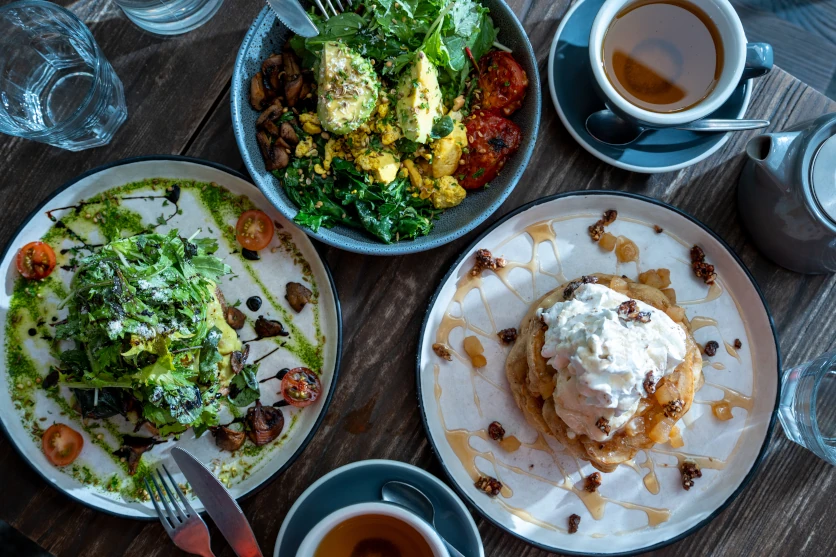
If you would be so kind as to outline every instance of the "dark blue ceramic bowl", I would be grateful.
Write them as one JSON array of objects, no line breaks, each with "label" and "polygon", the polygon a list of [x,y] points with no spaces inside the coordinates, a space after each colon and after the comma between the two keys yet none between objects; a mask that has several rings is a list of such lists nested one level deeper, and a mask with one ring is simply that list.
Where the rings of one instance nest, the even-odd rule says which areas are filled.
[{"label": "dark blue ceramic bowl", "polygon": [[[519,151],[511,157],[500,175],[492,181],[489,189],[468,193],[467,199],[459,206],[448,210],[437,220],[431,233],[418,239],[391,244],[386,244],[362,231],[339,225],[331,229],[322,228],[317,232],[304,228],[308,235],[330,245],[353,252],[377,255],[399,255],[432,249],[460,237],[475,228],[496,210],[512,191],[526,167],[534,148],[539,126],[541,106],[540,80],[535,54],[525,31],[512,10],[501,0],[482,0],[483,4],[490,9],[491,17],[499,30],[498,41],[512,49],[516,59],[526,71],[529,79],[529,89],[523,105],[511,118],[522,128],[522,139]],[[233,128],[243,160],[253,180],[269,200],[283,215],[292,220],[298,209],[284,192],[278,180],[266,171],[255,137],[255,120],[259,114],[249,105],[249,85],[251,78],[259,69],[263,60],[271,53],[280,51],[290,32],[275,16],[269,8],[265,8],[251,26],[239,50],[232,78],[231,104]]]}]

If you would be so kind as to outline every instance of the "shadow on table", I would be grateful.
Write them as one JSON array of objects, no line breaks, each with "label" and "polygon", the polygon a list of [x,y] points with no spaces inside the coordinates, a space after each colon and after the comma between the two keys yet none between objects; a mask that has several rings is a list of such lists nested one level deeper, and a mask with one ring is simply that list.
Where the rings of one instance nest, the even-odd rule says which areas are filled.
[{"label": "shadow on table", "polygon": [[41,548],[38,544],[26,537],[4,521],[0,520],[0,555],[5,555],[19,557],[53,557],[52,554]]}]

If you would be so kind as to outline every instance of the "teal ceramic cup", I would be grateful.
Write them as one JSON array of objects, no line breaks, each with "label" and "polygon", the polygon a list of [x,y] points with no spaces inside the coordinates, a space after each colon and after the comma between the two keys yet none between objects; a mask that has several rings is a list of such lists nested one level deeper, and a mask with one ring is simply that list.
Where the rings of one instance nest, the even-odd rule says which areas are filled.
[{"label": "teal ceramic cup", "polygon": [[706,14],[716,26],[723,49],[723,64],[722,71],[715,87],[705,98],[690,108],[673,112],[656,112],[644,109],[632,103],[621,95],[612,84],[605,71],[603,56],[603,42],[611,23],[623,9],[640,2],[646,4],[647,0],[607,0],[600,9],[592,25],[589,43],[589,57],[594,84],[597,92],[608,108],[623,118],[645,126],[654,128],[675,127],[707,117],[721,107],[730,97],[741,81],[762,75],[770,71],[773,65],[772,47],[765,43],[747,43],[743,26],[729,0],[684,0]]}]

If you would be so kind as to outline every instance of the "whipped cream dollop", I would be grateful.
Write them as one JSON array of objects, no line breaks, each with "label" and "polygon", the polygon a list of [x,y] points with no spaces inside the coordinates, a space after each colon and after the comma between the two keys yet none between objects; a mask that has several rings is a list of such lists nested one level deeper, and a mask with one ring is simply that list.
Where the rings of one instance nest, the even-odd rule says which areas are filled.
[{"label": "whipped cream dollop", "polygon": [[[618,313],[619,305],[631,299],[601,284],[583,284],[576,290],[572,299],[557,303],[550,308],[538,310],[538,315],[547,326],[542,354],[557,372],[555,389],[553,395],[557,414],[575,434],[584,434],[597,441],[604,441],[612,437],[636,413],[641,398],[648,395],[642,385],[650,372],[653,383],[672,372],[686,356],[686,333],[666,313],[635,299],[639,312],[649,312],[650,321],[631,320]],[[607,434],[601,424],[610,427]]]}]

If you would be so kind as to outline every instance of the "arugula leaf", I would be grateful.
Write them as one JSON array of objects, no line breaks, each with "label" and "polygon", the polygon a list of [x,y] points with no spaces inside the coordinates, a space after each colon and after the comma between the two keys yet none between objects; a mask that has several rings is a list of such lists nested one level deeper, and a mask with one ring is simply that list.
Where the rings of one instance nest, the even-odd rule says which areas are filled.
[{"label": "arugula leaf", "polygon": [[229,399],[232,404],[239,407],[245,407],[256,401],[260,396],[259,384],[256,378],[258,368],[258,364],[248,364],[243,367],[241,372],[234,377],[230,384]]}]

